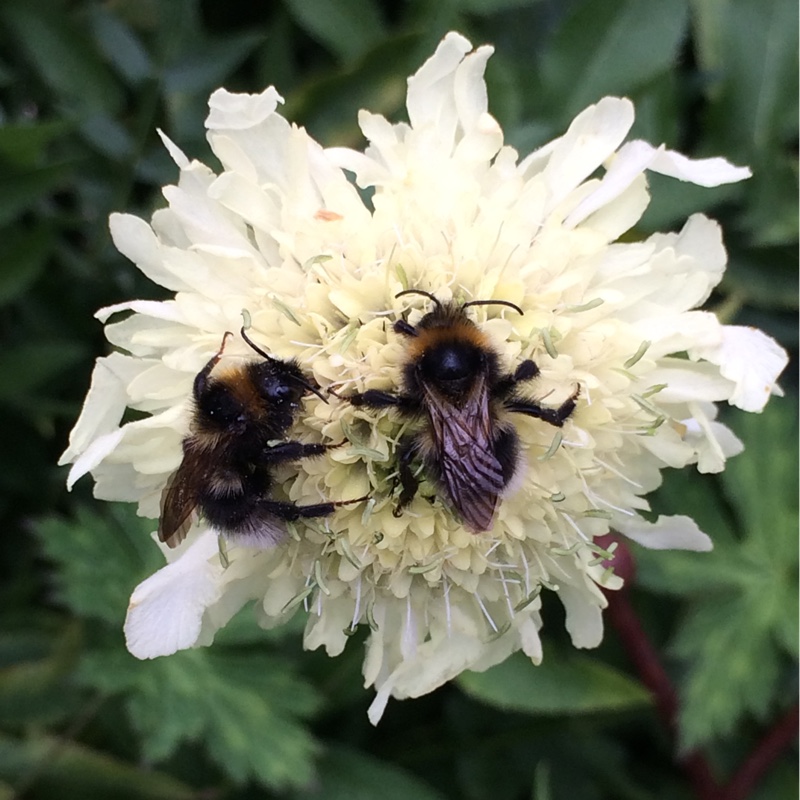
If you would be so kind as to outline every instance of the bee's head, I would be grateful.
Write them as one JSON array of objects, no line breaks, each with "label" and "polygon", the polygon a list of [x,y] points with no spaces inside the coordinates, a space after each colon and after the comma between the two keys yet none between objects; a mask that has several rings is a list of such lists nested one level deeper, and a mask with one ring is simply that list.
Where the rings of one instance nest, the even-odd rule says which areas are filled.
[{"label": "bee's head", "polygon": [[460,398],[467,394],[476,380],[486,373],[486,354],[482,348],[469,338],[461,338],[457,336],[451,336],[434,343],[421,354],[417,362],[417,371],[421,380],[426,384],[434,387],[457,404]]},{"label": "bee's head", "polygon": [[297,408],[303,395],[308,391],[309,387],[300,370],[295,363],[270,360],[252,365],[252,378],[258,393],[267,403],[270,407],[278,409],[292,409]]}]

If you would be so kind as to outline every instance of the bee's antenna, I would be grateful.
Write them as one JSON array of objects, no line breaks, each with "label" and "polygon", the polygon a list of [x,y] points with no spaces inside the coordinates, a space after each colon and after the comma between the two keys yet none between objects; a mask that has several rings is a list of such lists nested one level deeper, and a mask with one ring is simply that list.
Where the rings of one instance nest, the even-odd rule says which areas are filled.
[{"label": "bee's antenna", "polygon": [[503,305],[511,308],[518,312],[520,315],[524,315],[523,310],[518,306],[510,301],[498,300],[473,300],[475,301],[470,301],[463,304],[462,309],[470,306],[479,305]]},{"label": "bee's antenna", "polygon": [[415,289],[408,289],[401,292],[395,295],[395,298],[411,294],[416,294],[421,295],[426,297],[430,300],[440,309],[441,307],[441,302],[432,294],[423,290]]},{"label": "bee's antenna", "polygon": [[[320,391],[303,378],[290,374],[286,374],[285,377],[301,385],[309,392],[314,394],[320,398],[323,402],[327,403],[327,400]],[[244,340],[253,350],[266,359],[274,364],[283,363],[279,360],[269,355],[259,347],[247,336],[244,325],[241,329],[241,335]]]},{"label": "bee's antenna", "polygon": [[269,361],[274,362],[272,363],[279,361],[268,354],[258,346],[250,339],[246,333],[246,328],[242,325],[241,331],[241,335],[245,342],[256,352],[263,357]]}]

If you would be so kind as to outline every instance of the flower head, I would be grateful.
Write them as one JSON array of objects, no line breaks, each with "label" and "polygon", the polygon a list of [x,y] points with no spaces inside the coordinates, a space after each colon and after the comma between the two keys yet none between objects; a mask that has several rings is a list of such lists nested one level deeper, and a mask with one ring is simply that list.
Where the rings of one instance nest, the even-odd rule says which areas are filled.
[{"label": "flower head", "polygon": [[[664,467],[695,465],[702,472],[717,472],[742,446],[715,417],[719,400],[756,412],[764,406],[787,359],[779,345],[756,329],[722,325],[712,313],[697,310],[721,279],[727,261],[719,226],[701,214],[690,217],[681,231],[630,243],[616,241],[639,220],[649,201],[645,169],[708,186],[745,179],[750,172],[718,158],[697,161],[641,141],[623,143],[634,119],[630,100],[607,97],[578,115],[564,135],[520,160],[489,113],[483,73],[492,48],[477,48],[452,32],[408,83],[408,123],[393,124],[367,111],[358,116],[367,150],[325,149],[277,113],[280,97],[272,87],[259,96],[214,92],[206,125],[221,174],[189,159],[163,137],[180,170],[180,182],[163,190],[169,205],[147,223],[128,215],[111,216],[113,242],[151,279],[176,293],[166,302],[133,301],[99,311],[101,321],[132,312],[106,326],[107,339],[122,350],[98,361],[84,408],[62,460],[73,463],[69,483],[91,471],[97,498],[138,502],[141,515],[157,518],[165,483],[178,466],[192,417],[192,380],[247,311],[249,335],[279,359],[295,358],[320,386],[342,396],[369,390],[397,391],[409,344],[392,329],[399,318],[414,326],[431,307],[425,297],[396,296],[410,287],[431,293],[440,303],[503,299],[519,306],[522,315],[501,305],[465,309],[499,357],[504,374],[529,358],[541,369],[530,390],[542,404],[556,409],[579,388],[576,408],[559,428],[523,414],[507,415],[520,440],[522,466],[498,506],[491,529],[477,534],[465,527],[425,472],[415,498],[396,516],[396,451],[405,432],[421,425],[397,413],[307,395],[291,433],[295,440],[348,444],[276,471],[276,495],[303,504],[370,496],[369,502],[341,507],[324,519],[294,524],[284,542],[261,550],[228,541],[223,556],[215,532],[200,517],[183,545],[165,553],[169,563],[134,590],[126,624],[128,648],[143,659],[206,643],[246,601],[256,599],[261,624],[276,626],[295,613],[308,613],[304,645],[338,655],[358,624],[370,625],[363,675],[378,691],[369,716],[377,722],[389,697],[421,696],[466,669],[485,670],[518,649],[540,661],[540,591],[555,591],[566,608],[566,626],[576,647],[595,647],[602,637],[603,588],[620,586],[594,540],[614,528],[647,547],[707,550],[711,542],[688,517],[641,518]],[[222,361],[255,357],[237,336],[227,346]],[[120,425],[126,407],[147,415]]]}]

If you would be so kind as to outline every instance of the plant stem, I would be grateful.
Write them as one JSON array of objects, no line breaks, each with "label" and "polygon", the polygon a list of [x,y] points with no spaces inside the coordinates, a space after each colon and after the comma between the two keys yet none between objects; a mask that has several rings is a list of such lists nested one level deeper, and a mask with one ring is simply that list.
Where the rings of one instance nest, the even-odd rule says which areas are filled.
[{"label": "plant stem", "polygon": [[724,800],[745,800],[770,766],[794,740],[798,734],[798,724],[800,720],[797,703],[793,708],[774,724],[751,752],[727,784],[723,793]]},{"label": "plant stem", "polygon": [[[627,583],[620,591],[606,593],[609,604],[606,614],[643,683],[653,694],[657,711],[674,738],[677,738],[678,699],[676,690],[663,666],[657,651],[650,641],[631,602],[629,588],[635,581],[635,563],[633,555],[624,540],[614,534],[598,538],[597,543],[607,549],[612,542],[618,542],[613,561],[615,570]],[[745,800],[770,766],[794,740],[798,732],[799,713],[797,704],[773,725],[724,787],[719,784],[705,755],[699,750],[679,757],[678,762],[688,777],[698,800]]]}]

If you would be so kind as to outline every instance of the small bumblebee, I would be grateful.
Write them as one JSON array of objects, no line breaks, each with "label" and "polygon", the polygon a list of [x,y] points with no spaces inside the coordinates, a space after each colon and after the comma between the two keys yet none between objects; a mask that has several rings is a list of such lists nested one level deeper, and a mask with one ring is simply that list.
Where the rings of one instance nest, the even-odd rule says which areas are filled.
[{"label": "small bumblebee", "polygon": [[466,308],[476,305],[504,305],[522,314],[521,308],[507,301],[493,300],[443,304],[428,292],[412,289],[400,292],[396,297],[412,294],[425,296],[436,306],[414,326],[402,319],[395,322],[392,330],[408,339],[407,358],[402,371],[402,391],[398,394],[373,389],[343,397],[355,406],[376,409],[393,407],[410,419],[426,417],[425,426],[400,441],[397,451],[400,494],[395,515],[411,502],[419,486],[411,464],[420,458],[429,479],[436,485],[465,526],[476,534],[490,529],[501,493],[508,486],[520,465],[518,436],[513,425],[498,416],[502,410],[529,415],[559,428],[575,409],[579,388],[557,408],[545,407],[536,400],[518,395],[518,385],[536,378],[540,371],[534,360],[523,360],[512,374],[501,374],[498,355],[492,348],[486,335],[466,316]]},{"label": "small bumblebee", "polygon": [[270,494],[274,481],[271,471],[277,464],[320,455],[339,444],[309,444],[283,439],[291,426],[304,394],[311,392],[326,400],[309,381],[294,360],[284,361],[271,357],[252,342],[242,328],[241,337],[264,360],[237,365],[216,376],[211,376],[232,333],[226,332],[218,351],[196,376],[193,387],[194,411],[190,433],[183,441],[183,461],[169,479],[162,495],[158,537],[172,549],[186,537],[196,508],[212,527],[236,542],[267,548],[286,537],[286,521],[330,515],[336,507],[365,499],[304,505],[271,499]]}]

